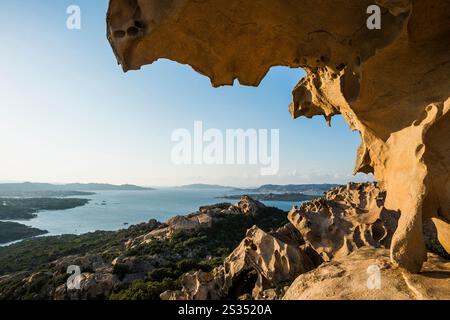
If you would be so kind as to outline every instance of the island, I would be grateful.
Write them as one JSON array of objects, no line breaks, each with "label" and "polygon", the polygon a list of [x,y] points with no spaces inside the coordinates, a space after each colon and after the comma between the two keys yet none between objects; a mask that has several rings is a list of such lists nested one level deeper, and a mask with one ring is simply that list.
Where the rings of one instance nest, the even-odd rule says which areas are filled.
[{"label": "island", "polygon": [[0,192],[0,197],[9,198],[44,198],[55,197],[55,198],[79,196],[88,196],[95,195],[95,192],[80,191],[62,190],[47,190],[25,191],[10,191],[4,190]]},{"label": "island", "polygon": [[0,196],[3,197],[54,197],[77,196],[90,195],[95,194],[95,191],[131,191],[154,190],[153,188],[149,188],[128,184],[118,185],[95,183],[85,183],[87,184],[79,183],[61,184],[39,183],[26,182],[22,183],[8,183],[0,184]]},{"label": "island", "polygon": [[36,217],[36,213],[42,210],[64,210],[86,205],[90,200],[86,199],[72,198],[0,198],[0,220],[28,220]]},{"label": "island", "polygon": [[49,233],[48,231],[30,227],[25,225],[13,222],[0,222],[0,244],[3,244],[15,241],[29,238]]},{"label": "island", "polygon": [[225,186],[212,184],[208,184],[196,183],[197,184],[193,184],[178,186],[177,186],[173,188],[182,189],[196,189],[200,190],[219,189],[224,189],[237,190],[241,190],[241,189],[229,186]]},{"label": "island", "polygon": [[[333,184],[325,183],[323,184],[295,184],[281,185],[269,184],[263,185],[257,188],[251,189],[245,189],[244,192],[261,193],[305,193],[312,194],[321,195],[328,190],[340,186],[337,184]],[[238,191],[243,189],[234,189]]]},{"label": "island", "polygon": [[[300,193],[283,193],[279,194],[275,193],[268,193],[266,194],[248,194],[247,196],[259,201],[284,201],[289,202],[308,201],[318,197],[317,196]],[[217,198],[230,199],[240,199],[244,195],[226,195]]]}]

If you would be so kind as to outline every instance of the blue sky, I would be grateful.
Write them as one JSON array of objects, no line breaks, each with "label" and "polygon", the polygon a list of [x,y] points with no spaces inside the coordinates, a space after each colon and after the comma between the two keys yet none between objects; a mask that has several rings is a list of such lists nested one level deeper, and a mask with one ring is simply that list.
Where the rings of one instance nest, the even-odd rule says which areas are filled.
[{"label": "blue sky", "polygon": [[[106,0],[63,1],[2,0],[0,4],[0,34],[2,41],[0,56],[0,145],[2,149],[0,181],[90,182],[131,183],[146,185],[175,185],[201,182],[234,185],[255,185],[267,183],[342,182],[350,180],[366,180],[365,176],[351,177],[357,147],[360,141],[359,134],[351,131],[341,117],[334,118],[331,129],[327,127],[323,118],[292,120],[288,112],[292,88],[304,75],[304,71],[278,67],[273,68],[258,88],[240,86],[212,88],[208,79],[194,72],[190,67],[164,60],[143,68],[138,72],[123,73],[117,64],[105,35]],[[169,158],[174,144],[169,137],[176,128],[192,129],[195,120],[201,120],[206,128],[231,129],[235,128],[280,129],[280,170],[277,176],[259,176],[259,166],[221,166],[215,165],[175,166]],[[66,8],[72,4],[79,5],[82,11],[82,30],[68,30],[66,26]]]}]

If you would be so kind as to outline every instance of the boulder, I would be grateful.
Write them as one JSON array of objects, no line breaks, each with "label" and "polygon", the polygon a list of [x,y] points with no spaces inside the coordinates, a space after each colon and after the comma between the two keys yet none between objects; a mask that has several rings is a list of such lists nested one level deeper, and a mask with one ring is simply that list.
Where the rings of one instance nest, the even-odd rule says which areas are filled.
[{"label": "boulder", "polygon": [[224,264],[209,273],[200,271],[186,274],[182,280],[182,291],[169,291],[161,295],[161,299],[188,300],[218,299],[225,298],[237,298],[245,294],[250,294],[254,298],[258,298],[264,291],[293,280],[298,275],[313,269],[315,265],[309,256],[298,246],[282,242],[274,236],[263,231],[255,226],[247,231],[246,236],[237,248],[225,259]]},{"label": "boulder", "polygon": [[114,288],[119,282],[118,277],[110,273],[103,273],[98,272],[94,273],[83,273],[77,277],[76,282],[79,286],[79,289],[68,289],[66,283],[56,288],[52,298],[55,300],[103,300],[108,298]]}]

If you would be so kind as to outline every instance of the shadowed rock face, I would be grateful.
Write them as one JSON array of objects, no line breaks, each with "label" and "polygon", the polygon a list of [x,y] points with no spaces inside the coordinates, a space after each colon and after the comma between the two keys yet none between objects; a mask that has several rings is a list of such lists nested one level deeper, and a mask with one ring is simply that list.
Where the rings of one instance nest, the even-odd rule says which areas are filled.
[{"label": "shadowed rock face", "polygon": [[367,9],[375,1],[365,0],[356,1],[218,0],[111,0],[108,15],[108,37],[118,60],[125,71],[137,69],[160,58],[165,58],[190,65],[197,71],[209,77],[213,86],[230,85],[237,79],[244,85],[258,85],[270,68],[279,65],[306,69],[307,75],[294,89],[292,102],[289,109],[293,117],[323,115],[329,123],[333,115],[342,114],[351,128],[361,133],[362,142],[357,154],[355,172],[373,173],[387,194],[385,209],[401,212],[401,217],[391,248],[391,257],[397,265],[417,273],[426,257],[422,227],[423,220],[433,217],[441,242],[448,251],[450,210],[450,2],[445,0],[376,0],[382,11],[381,30],[370,30],[366,27]]}]

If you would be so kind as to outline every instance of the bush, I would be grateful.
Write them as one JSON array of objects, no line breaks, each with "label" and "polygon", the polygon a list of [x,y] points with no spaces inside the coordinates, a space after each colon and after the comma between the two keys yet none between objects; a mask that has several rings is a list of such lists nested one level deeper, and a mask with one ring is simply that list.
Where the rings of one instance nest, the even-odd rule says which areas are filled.
[{"label": "bush", "polygon": [[130,268],[128,265],[124,264],[115,264],[113,270],[113,274],[117,275],[120,280],[123,280],[127,273],[128,274],[130,272]]},{"label": "bush", "polygon": [[138,280],[140,281],[136,281],[127,289],[117,293],[113,293],[110,298],[112,300],[160,300],[160,294],[168,290],[172,290],[176,289],[177,283],[171,280],[164,280],[161,282],[145,282],[142,280]]},{"label": "bush", "polygon": [[156,282],[160,282],[166,279],[176,279],[182,274],[179,272],[177,272],[170,268],[159,268],[149,272],[148,276],[149,280]]},{"label": "bush", "polygon": [[184,273],[197,269],[201,269],[202,267],[203,266],[199,264],[197,260],[191,259],[185,259],[178,262],[177,262],[176,266],[177,268],[180,272]]}]

